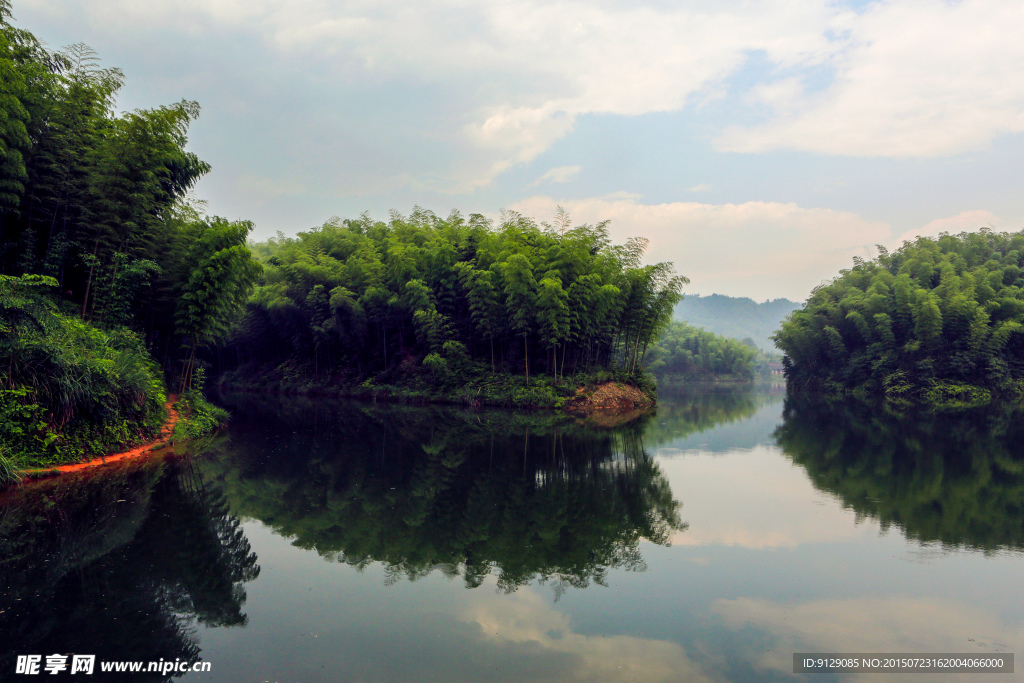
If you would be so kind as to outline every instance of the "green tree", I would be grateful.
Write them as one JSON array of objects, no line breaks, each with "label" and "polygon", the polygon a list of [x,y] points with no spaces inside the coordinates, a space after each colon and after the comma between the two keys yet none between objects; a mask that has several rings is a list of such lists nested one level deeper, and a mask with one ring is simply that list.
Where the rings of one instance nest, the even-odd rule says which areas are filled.
[{"label": "green tree", "polygon": [[181,286],[176,322],[180,333],[190,345],[189,355],[181,376],[180,385],[182,391],[192,385],[196,349],[201,344],[209,344],[226,337],[235,319],[240,315],[262,269],[246,247],[246,240],[253,225],[245,220],[232,222],[215,217],[208,221],[197,221],[189,226],[183,236],[187,241],[186,262],[191,264],[191,274]]},{"label": "green tree", "polygon": [[529,383],[529,360],[528,337],[533,328],[536,315],[536,291],[537,285],[529,259],[524,254],[513,254],[504,262],[502,274],[505,283],[506,309],[511,329],[523,339],[526,378]]},{"label": "green tree", "polygon": [[979,401],[992,394],[1018,394],[1024,392],[1024,340],[1017,332],[1024,328],[1024,279],[1021,272],[1024,233],[995,233],[984,229],[975,233],[947,234],[906,243],[893,254],[881,249],[876,260],[855,259],[853,268],[843,271],[830,283],[815,290],[802,309],[793,313],[776,335],[792,386],[846,391],[861,390],[903,399],[910,397],[931,401]]},{"label": "green tree", "polygon": [[539,334],[545,346],[552,355],[553,376],[557,379],[558,375],[558,345],[569,337],[570,329],[570,317],[567,302],[568,296],[562,287],[561,280],[556,271],[549,271],[538,284],[537,309],[537,318],[539,325]]}]

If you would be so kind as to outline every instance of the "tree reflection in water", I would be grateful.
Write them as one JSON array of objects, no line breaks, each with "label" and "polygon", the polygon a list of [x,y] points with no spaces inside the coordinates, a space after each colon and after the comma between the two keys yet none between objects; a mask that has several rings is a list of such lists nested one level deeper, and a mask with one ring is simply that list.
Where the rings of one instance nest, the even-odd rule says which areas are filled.
[{"label": "tree reflection in water", "polygon": [[747,384],[692,383],[659,386],[659,400],[654,417],[645,425],[644,438],[647,447],[659,447],[728,424],[740,425],[745,434],[731,433],[722,445],[724,450],[740,447],[749,447],[761,442],[769,442],[771,429],[760,423],[754,424],[750,419],[766,405],[778,405],[783,401],[784,387]]},{"label": "tree reflection in water", "polygon": [[258,518],[302,547],[315,550],[326,558],[362,568],[376,561],[385,564],[389,582],[419,577],[436,570],[450,576],[461,576],[468,588],[477,587],[493,572],[501,588],[509,592],[534,580],[554,583],[556,596],[568,588],[604,582],[610,569],[644,570],[640,541],[667,544],[672,532],[684,527],[667,481],[642,446],[643,419],[615,428],[598,428],[584,421],[548,413],[477,412],[438,407],[370,406],[349,403],[237,398],[232,408],[236,416],[231,442],[200,463],[204,478],[224,490],[237,514]]},{"label": "tree reflection in water", "polygon": [[[0,670],[13,671],[15,654],[94,653],[98,660],[197,660],[200,652],[194,626],[245,626],[243,584],[259,576],[257,559],[221,494],[207,489],[185,460],[131,465],[112,472],[42,482],[8,493],[0,503],[0,632],[6,636]],[[132,680],[166,680],[157,673]]]},{"label": "tree reflection in water", "polygon": [[911,539],[985,551],[1024,550],[1024,415],[1019,405],[1001,404],[953,412],[937,412],[855,400],[841,401],[789,397],[786,401],[783,424],[775,431],[777,443],[793,461],[803,466],[817,488],[838,495],[846,506],[860,514],[878,519],[884,528],[896,525]]}]

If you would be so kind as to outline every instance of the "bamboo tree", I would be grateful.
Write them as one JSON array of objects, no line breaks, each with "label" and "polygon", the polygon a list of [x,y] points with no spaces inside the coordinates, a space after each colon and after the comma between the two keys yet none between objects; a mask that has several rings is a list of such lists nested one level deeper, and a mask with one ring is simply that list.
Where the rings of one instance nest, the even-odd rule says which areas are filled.
[{"label": "bamboo tree", "polygon": [[537,309],[538,332],[544,344],[552,354],[552,371],[553,377],[558,380],[557,348],[569,335],[569,312],[567,304],[568,297],[562,286],[561,281],[556,271],[549,271],[538,284]]},{"label": "bamboo tree", "polygon": [[504,261],[502,274],[505,283],[506,307],[511,329],[523,340],[526,379],[529,384],[529,358],[528,337],[533,327],[536,314],[536,283],[529,260],[523,254],[514,254]]},{"label": "bamboo tree", "polygon": [[245,221],[228,222],[224,219],[215,217],[208,221],[198,221],[188,226],[182,235],[189,245],[187,252],[188,262],[192,264],[189,279],[181,285],[176,321],[179,332],[189,345],[189,354],[179,383],[180,391],[191,388],[197,347],[226,337],[232,324],[241,312],[262,269],[245,246],[252,224]]}]

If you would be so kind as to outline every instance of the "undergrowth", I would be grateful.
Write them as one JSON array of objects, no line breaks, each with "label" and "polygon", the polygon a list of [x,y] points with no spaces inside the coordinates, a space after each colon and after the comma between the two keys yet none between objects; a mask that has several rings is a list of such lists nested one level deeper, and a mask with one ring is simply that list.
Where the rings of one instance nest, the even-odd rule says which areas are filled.
[{"label": "undergrowth", "polygon": [[88,455],[100,455],[139,443],[156,435],[166,419],[166,397],[161,373],[136,334],[125,328],[102,329],[61,313],[39,288],[54,284],[51,277],[29,276],[0,279],[0,447],[12,467],[23,468],[75,462]]},{"label": "undergrowth", "polygon": [[200,390],[192,389],[185,392],[174,405],[179,414],[179,418],[174,428],[171,438],[172,442],[196,439],[212,432],[226,422],[230,416],[228,412],[206,400]]}]

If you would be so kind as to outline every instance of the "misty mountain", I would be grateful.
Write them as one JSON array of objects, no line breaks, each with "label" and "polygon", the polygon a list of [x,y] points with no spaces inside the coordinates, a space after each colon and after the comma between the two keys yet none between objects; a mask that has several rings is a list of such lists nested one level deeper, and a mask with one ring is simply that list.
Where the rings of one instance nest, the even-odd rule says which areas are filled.
[{"label": "misty mountain", "polygon": [[758,303],[747,297],[733,297],[716,294],[706,296],[687,294],[674,310],[674,317],[717,334],[738,339],[750,338],[764,351],[777,351],[769,338],[779,327],[784,318],[803,305],[784,298]]}]

